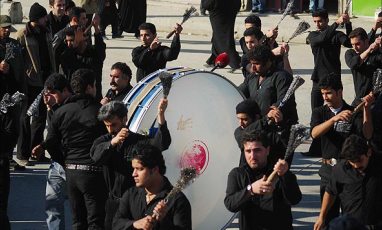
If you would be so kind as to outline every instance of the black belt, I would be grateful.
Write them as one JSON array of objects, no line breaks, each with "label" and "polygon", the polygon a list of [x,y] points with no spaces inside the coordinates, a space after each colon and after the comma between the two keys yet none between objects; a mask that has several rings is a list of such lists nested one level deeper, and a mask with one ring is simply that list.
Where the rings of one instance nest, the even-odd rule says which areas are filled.
[{"label": "black belt", "polygon": [[65,168],[67,169],[80,170],[89,171],[93,171],[98,172],[103,171],[103,170],[102,166],[83,165],[77,164],[65,164]]}]

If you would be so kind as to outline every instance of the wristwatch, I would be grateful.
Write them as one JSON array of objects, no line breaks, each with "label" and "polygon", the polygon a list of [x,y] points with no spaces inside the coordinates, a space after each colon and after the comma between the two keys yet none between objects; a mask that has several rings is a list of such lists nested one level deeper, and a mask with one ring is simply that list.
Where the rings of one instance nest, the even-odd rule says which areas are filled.
[{"label": "wristwatch", "polygon": [[251,192],[250,193],[250,195],[254,195],[254,193],[253,193],[251,184],[247,185],[247,191]]}]

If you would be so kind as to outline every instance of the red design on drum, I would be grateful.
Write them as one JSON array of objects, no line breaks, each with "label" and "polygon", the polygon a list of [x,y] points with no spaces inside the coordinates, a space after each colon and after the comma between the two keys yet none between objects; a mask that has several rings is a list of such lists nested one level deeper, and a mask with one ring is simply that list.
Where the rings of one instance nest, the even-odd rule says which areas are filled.
[{"label": "red design on drum", "polygon": [[185,147],[184,151],[183,151],[179,161],[179,167],[182,168],[188,167],[192,166],[192,167],[196,168],[199,175],[203,173],[207,167],[208,165],[209,157],[209,153],[207,145],[203,142],[199,140],[194,140],[189,144]]}]

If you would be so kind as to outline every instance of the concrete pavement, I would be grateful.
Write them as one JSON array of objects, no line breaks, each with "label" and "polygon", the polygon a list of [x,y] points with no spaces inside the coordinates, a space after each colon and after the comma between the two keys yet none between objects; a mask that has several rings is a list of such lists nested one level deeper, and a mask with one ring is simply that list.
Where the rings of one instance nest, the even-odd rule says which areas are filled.
[{"label": "concrete pavement", "polygon": [[[12,222],[12,229],[21,230],[46,229],[44,210],[44,199],[47,168],[47,164],[29,166],[25,172],[12,172],[11,193],[9,205],[9,215]],[[318,193],[319,178],[317,172],[319,165],[316,158],[305,158],[296,152],[292,169],[297,173],[299,182],[304,195],[300,204],[293,208],[294,222],[296,229],[311,229],[319,210],[320,203]],[[210,39],[211,29],[208,17],[204,16],[198,16],[192,18],[184,24],[184,31],[181,37],[182,49],[178,60],[168,63],[167,67],[176,66],[184,66],[201,69],[210,52]],[[301,123],[308,125],[310,120],[310,91],[311,87],[310,76],[313,66],[313,58],[309,46],[305,45],[305,34],[290,42],[290,60],[294,73],[302,76],[307,81],[296,93],[296,99],[298,106],[298,111]],[[199,0],[180,1],[172,0],[148,0],[148,21],[155,23],[159,32],[159,37],[165,45],[170,45],[170,40],[163,39],[176,22],[180,22],[184,11],[190,4],[195,5],[199,10]],[[108,88],[108,81],[109,69],[112,64],[118,61],[126,62],[132,69],[134,74],[136,69],[131,60],[131,50],[140,44],[131,34],[125,34],[123,39],[110,39],[106,41],[107,47],[107,57],[104,64],[103,77],[103,92]],[[299,19],[295,19],[288,16],[282,23],[279,30],[279,41],[282,37],[288,38],[295,29],[299,21],[303,19],[312,24],[310,15],[298,15]],[[350,102],[354,96],[353,84],[350,72],[345,64],[343,57],[344,49],[341,56],[345,99]],[[239,70],[235,73],[228,73],[228,68],[214,71],[227,78],[237,85],[244,80]],[[280,14],[265,14],[261,16],[263,24],[263,30],[273,27],[280,18]],[[237,17],[236,24],[237,38],[241,37],[244,28],[243,21],[249,12],[242,12]],[[372,18],[358,18],[353,20],[353,27],[363,26],[367,31],[372,25]],[[24,14],[28,15],[29,7],[33,4],[33,0],[22,1]],[[308,145],[302,145],[296,151],[307,151]],[[37,1],[48,8],[47,0]],[[107,29],[107,36],[111,38],[110,28]],[[70,222],[68,217],[66,221],[69,230]],[[25,25],[16,25],[18,29]],[[313,163],[308,169],[303,168]],[[233,224],[232,230],[238,225]],[[237,46],[238,52],[241,47]]]}]

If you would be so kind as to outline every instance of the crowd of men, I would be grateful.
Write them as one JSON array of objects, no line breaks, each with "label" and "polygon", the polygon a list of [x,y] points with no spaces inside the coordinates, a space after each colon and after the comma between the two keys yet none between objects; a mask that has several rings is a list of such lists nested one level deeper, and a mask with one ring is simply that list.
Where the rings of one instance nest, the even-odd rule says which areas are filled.
[{"label": "crowd of men", "polygon": [[[165,175],[166,167],[162,153],[171,145],[171,136],[165,116],[168,100],[164,98],[159,101],[157,120],[159,129],[152,137],[135,133],[127,130],[127,107],[121,102],[132,88],[132,70],[123,61],[112,64],[110,72],[110,88],[103,97],[101,87],[103,63],[106,57],[105,26],[116,22],[103,22],[99,16],[90,14],[86,9],[64,0],[49,0],[50,14],[38,2],[32,5],[29,12],[29,22],[17,34],[17,40],[10,38],[11,20],[8,16],[0,16],[0,99],[6,94],[12,95],[17,91],[26,95],[21,104],[7,106],[0,114],[1,143],[0,154],[0,227],[10,229],[7,211],[10,182],[10,162],[16,145],[17,151],[15,170],[23,170],[32,158],[50,162],[46,187],[46,204],[47,224],[49,229],[65,229],[64,202],[68,195],[72,216],[72,229],[191,229],[191,204],[183,193],[179,193],[167,202],[163,200],[173,187]],[[348,215],[365,228],[382,230],[382,219],[378,215],[382,210],[382,199],[379,195],[382,191],[382,175],[378,166],[381,162],[381,122],[376,119],[382,111],[381,97],[373,90],[373,77],[381,73],[382,63],[381,38],[378,33],[382,27],[382,12],[368,35],[362,27],[353,30],[348,14],[343,14],[330,26],[327,11],[322,9],[312,12],[312,19],[317,28],[306,36],[315,60],[311,79],[313,83],[311,94],[311,135],[313,143],[309,154],[322,157],[319,173],[321,178],[320,191],[322,208],[314,229],[323,229],[342,213]],[[298,123],[297,105],[293,94],[283,106],[279,106],[293,79],[293,69],[289,62],[289,44],[276,42],[278,28],[272,28],[264,34],[259,16],[251,15],[244,20],[246,29],[240,43],[243,53],[240,58],[234,46],[233,27],[238,9],[236,2],[225,8],[211,0],[202,0],[202,6],[209,11],[213,31],[212,53],[206,64],[212,64],[219,53],[226,52],[232,57],[230,65],[234,69],[242,68],[244,80],[238,87],[246,98],[235,107],[239,126],[234,132],[241,154],[238,167],[229,172],[224,203],[228,210],[240,213],[239,221],[240,229],[293,229],[291,206],[299,203],[302,197],[296,176],[289,170],[294,156],[284,157],[292,125]],[[142,45],[132,49],[132,61],[137,68],[137,82],[152,72],[165,67],[167,62],[177,59],[181,49],[180,35],[183,27],[177,23],[174,28],[175,34],[170,47],[162,45],[158,39],[155,24],[144,22],[138,28]],[[345,54],[345,60],[353,75],[355,98],[351,105],[344,101],[340,57],[341,45],[349,48]],[[273,170],[278,177],[272,181],[266,180]],[[337,30],[341,24],[345,24],[346,34]],[[114,39],[122,35],[113,27]],[[47,122],[47,137],[42,136]],[[105,8],[116,2],[106,1]],[[50,159],[45,157],[45,150],[49,153]]]}]

